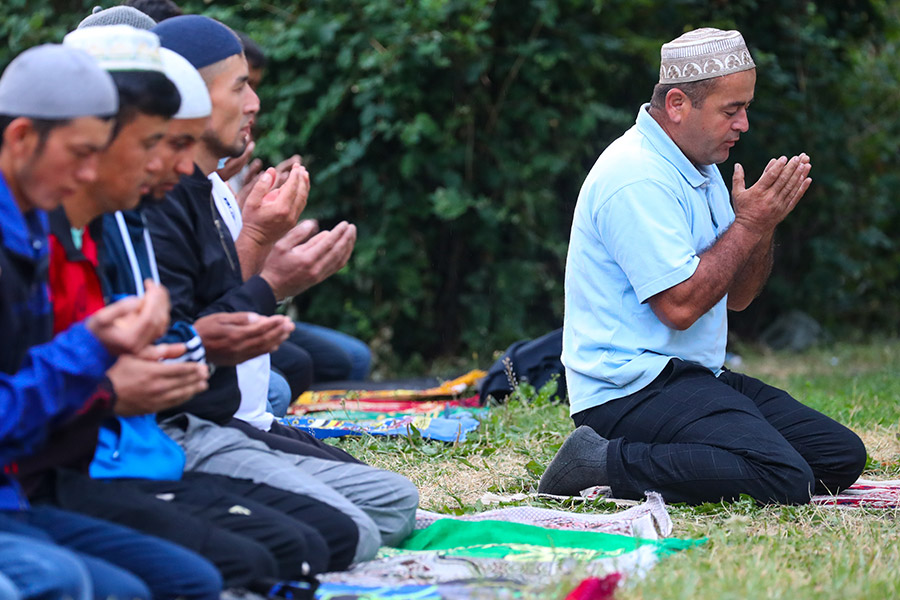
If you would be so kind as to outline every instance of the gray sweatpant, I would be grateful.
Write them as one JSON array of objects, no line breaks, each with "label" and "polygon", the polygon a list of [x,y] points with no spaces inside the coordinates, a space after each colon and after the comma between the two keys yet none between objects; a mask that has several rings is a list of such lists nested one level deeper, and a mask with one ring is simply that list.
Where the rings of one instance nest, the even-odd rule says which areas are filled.
[{"label": "gray sweatpant", "polygon": [[253,440],[237,429],[230,427],[223,427],[189,414],[180,414],[160,423],[163,430],[183,448],[187,459],[185,470],[212,473],[249,480],[311,497],[331,505],[350,517],[359,527],[359,539],[354,562],[371,559],[381,545],[396,545],[413,531],[419,492],[412,482],[400,474],[361,464],[341,462],[291,454],[271,449],[261,441]]}]

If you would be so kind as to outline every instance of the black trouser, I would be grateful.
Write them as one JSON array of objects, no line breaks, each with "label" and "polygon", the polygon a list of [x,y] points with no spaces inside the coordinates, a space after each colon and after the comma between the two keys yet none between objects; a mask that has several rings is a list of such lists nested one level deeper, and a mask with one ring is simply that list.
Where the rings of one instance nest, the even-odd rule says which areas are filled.
[{"label": "black trouser", "polygon": [[717,378],[708,369],[674,358],[657,378],[643,390],[572,415],[576,426],[588,425],[610,441],[607,457],[608,476],[614,496],[640,499],[647,490],[660,492],[668,502],[698,503],[736,498],[745,493],[762,502],[807,503],[812,493],[833,493],[854,483],[864,468],[867,451],[857,435],[832,419],[796,401],[785,392],[748,376],[726,371]]},{"label": "black trouser", "polygon": [[51,502],[62,508],[101,518],[175,542],[204,556],[219,568],[227,587],[245,587],[250,583],[273,579],[299,579],[304,575],[303,562],[307,563],[312,573],[343,569],[352,562],[358,539],[358,529],[351,519],[337,510],[315,499],[249,481],[203,473],[189,472],[179,481],[127,480],[94,480],[84,475],[69,471],[59,471]]},{"label": "black trouser", "polygon": [[274,420],[269,431],[263,431],[242,420],[233,418],[226,425],[240,430],[252,439],[262,441],[271,449],[302,456],[309,456],[329,460],[344,462],[363,463],[342,449],[327,444],[305,431],[298,428],[285,426]]}]

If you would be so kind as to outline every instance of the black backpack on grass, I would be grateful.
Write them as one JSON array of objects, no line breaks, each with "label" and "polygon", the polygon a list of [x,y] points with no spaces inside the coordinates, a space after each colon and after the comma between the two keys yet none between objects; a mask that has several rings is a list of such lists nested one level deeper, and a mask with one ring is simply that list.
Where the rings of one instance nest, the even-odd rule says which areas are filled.
[{"label": "black backpack on grass", "polygon": [[562,345],[562,329],[560,328],[533,340],[523,340],[513,343],[497,361],[492,365],[482,383],[480,390],[480,399],[483,404],[491,397],[499,401],[505,400],[513,391],[507,367],[508,360],[516,384],[526,382],[538,390],[554,376],[558,376],[557,380],[558,386],[554,399],[558,401],[566,400],[567,392],[564,368],[560,360]]}]

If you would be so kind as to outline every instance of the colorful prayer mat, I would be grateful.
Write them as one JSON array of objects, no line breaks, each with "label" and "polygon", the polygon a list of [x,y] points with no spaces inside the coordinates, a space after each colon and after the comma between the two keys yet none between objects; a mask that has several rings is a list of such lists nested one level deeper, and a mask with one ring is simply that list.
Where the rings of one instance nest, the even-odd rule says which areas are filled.
[{"label": "colorful prayer mat", "polygon": [[[900,480],[888,480],[878,481],[859,478],[855,484],[835,495],[816,495],[811,498],[811,503],[820,506],[841,507],[848,508],[852,507],[871,508],[900,508]],[[582,490],[578,496],[572,498],[578,500],[591,501],[600,498],[622,505],[636,504],[635,501],[615,499],[610,496],[612,490],[607,486],[597,486]],[[500,502],[527,499],[530,495],[520,494],[516,496],[495,496],[490,499],[494,502]],[[536,497],[558,498],[553,496],[543,495]],[[562,499],[569,497],[558,497]],[[486,503],[484,497],[482,501]]]},{"label": "colorful prayer mat", "polygon": [[[464,375],[435,387],[424,389],[404,389],[386,390],[382,389],[364,390],[321,390],[304,392],[292,404],[289,410],[289,414],[301,414],[311,411],[314,406],[328,406],[323,410],[332,410],[346,407],[352,410],[363,410],[359,407],[367,404],[384,402],[392,403],[416,401],[453,400],[457,399],[484,377],[487,372],[474,370]],[[377,410],[393,411],[395,408],[378,408]]]},{"label": "colorful prayer mat", "polygon": [[335,583],[322,583],[314,595],[317,600],[378,600],[382,599],[399,600],[443,600],[436,585],[410,585],[393,587],[387,586],[365,586]]},{"label": "colorful prayer mat", "polygon": [[324,582],[315,595],[316,600],[485,600],[514,600],[525,597],[534,598],[533,594],[526,594],[529,590],[516,582],[484,580],[450,582],[432,585],[426,584],[391,587],[383,585],[360,585]]},{"label": "colorful prayer mat", "polygon": [[476,408],[481,405],[477,395],[466,398],[450,400],[413,400],[391,401],[382,400],[370,401],[365,401],[354,398],[346,398],[309,405],[293,404],[287,414],[298,416],[314,413],[325,412],[341,413],[348,412],[391,414],[420,414],[434,416],[446,416],[442,414],[455,408]]},{"label": "colorful prayer mat", "polygon": [[[425,586],[412,591],[437,595],[422,598],[458,599],[540,597],[543,591],[559,595],[558,582],[617,574],[609,583],[622,577],[641,577],[666,554],[702,543],[688,540],[658,539],[671,533],[671,524],[661,498],[656,494],[640,505],[613,515],[569,513],[532,507],[510,507],[461,518],[438,518],[447,516],[425,511],[417,513],[417,524],[427,526],[416,531],[398,548],[382,548],[377,559],[355,565],[345,572],[323,574],[320,578],[326,591],[334,584],[393,590],[405,586]],[[619,530],[632,532],[629,536],[598,532],[597,528],[607,526],[616,519],[620,520]],[[634,537],[639,528],[634,523],[644,520],[648,537]],[[534,525],[539,522],[556,525],[556,529]],[[502,520],[476,520],[486,516],[498,517]],[[351,598],[376,598],[389,596],[347,596]],[[598,582],[592,580],[582,591]],[[511,521],[522,519],[526,524]]]},{"label": "colorful prayer mat", "polygon": [[856,507],[865,508],[882,508],[893,509],[900,508],[900,480],[873,481],[860,478],[855,484],[835,495],[818,495],[812,497],[811,502],[816,505],[846,508]]},{"label": "colorful prayer mat", "polygon": [[654,547],[645,546],[633,550],[585,562],[577,558],[565,557],[539,561],[463,556],[451,556],[445,551],[419,551],[413,552],[396,549],[382,549],[377,559],[355,565],[345,572],[320,575],[321,580],[364,585],[396,585],[456,582],[465,581],[502,581],[506,587],[513,582],[520,583],[525,590],[529,585],[533,588],[577,572],[584,576],[599,576],[613,572],[620,572],[641,576],[659,560],[659,555]]},{"label": "colorful prayer mat", "polygon": [[649,539],[625,536],[592,531],[579,531],[552,529],[525,524],[502,521],[462,521],[450,519],[441,519],[424,529],[415,531],[401,544],[400,549],[412,551],[441,551],[447,556],[502,559],[508,561],[543,562],[571,558],[587,561],[617,556],[648,546],[660,555],[666,555],[696,545],[695,541],[675,539]]},{"label": "colorful prayer mat", "polygon": [[279,419],[282,424],[306,430],[319,439],[352,435],[401,436],[421,435],[422,438],[448,442],[466,442],[467,434],[478,428],[479,420],[467,413],[460,413],[447,418],[412,415],[395,418],[360,420],[353,421],[334,419],[325,419],[290,416]]},{"label": "colorful prayer mat", "polygon": [[351,420],[349,421],[395,418],[410,416],[453,418],[464,414],[478,418],[491,410],[486,407],[464,407],[456,406],[449,402],[424,402],[415,404],[422,405],[435,405],[432,410],[422,410],[420,406],[413,410],[397,411],[396,412],[340,410],[323,411],[308,415],[315,418],[324,419]]},{"label": "colorful prayer mat", "polygon": [[650,539],[656,539],[670,535],[673,527],[661,495],[654,492],[648,492],[646,501],[625,511],[611,514],[576,513],[571,511],[557,510],[527,506],[502,508],[469,515],[448,515],[422,510],[417,510],[415,530],[424,529],[440,519],[451,519],[463,521],[481,521],[488,520],[514,522],[549,528],[576,531],[594,531]]}]

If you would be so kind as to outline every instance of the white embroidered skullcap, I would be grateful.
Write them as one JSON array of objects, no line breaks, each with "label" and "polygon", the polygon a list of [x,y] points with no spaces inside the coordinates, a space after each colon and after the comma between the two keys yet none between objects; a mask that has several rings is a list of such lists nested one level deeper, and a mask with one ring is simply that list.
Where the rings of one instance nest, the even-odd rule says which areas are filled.
[{"label": "white embroidered skullcap", "polygon": [[110,25],[86,27],[74,30],[64,37],[63,44],[82,49],[95,58],[103,69],[110,71],[153,71],[164,72],[159,52],[160,44],[158,36],[148,30],[142,30],[126,25]]},{"label": "white embroidered skullcap", "polygon": [[119,104],[117,89],[110,75],[100,67],[94,59],[84,51],[56,44],[46,44],[25,50],[11,62],[0,77],[0,114],[15,117],[27,117],[35,119],[62,120],[89,116],[108,117],[117,114]]},{"label": "white embroidered skullcap", "polygon": [[177,53],[166,48],[161,48],[160,52],[165,74],[175,85],[181,97],[181,104],[179,110],[172,118],[177,119],[196,119],[210,116],[212,109],[211,101],[207,86],[199,72],[183,57]]},{"label": "white embroidered skullcap", "polygon": [[660,84],[674,84],[691,82],[723,76],[755,68],[755,64],[740,32],[733,30],[728,31],[712,28],[701,28],[686,33],[672,41],[663,45],[661,51]]}]

